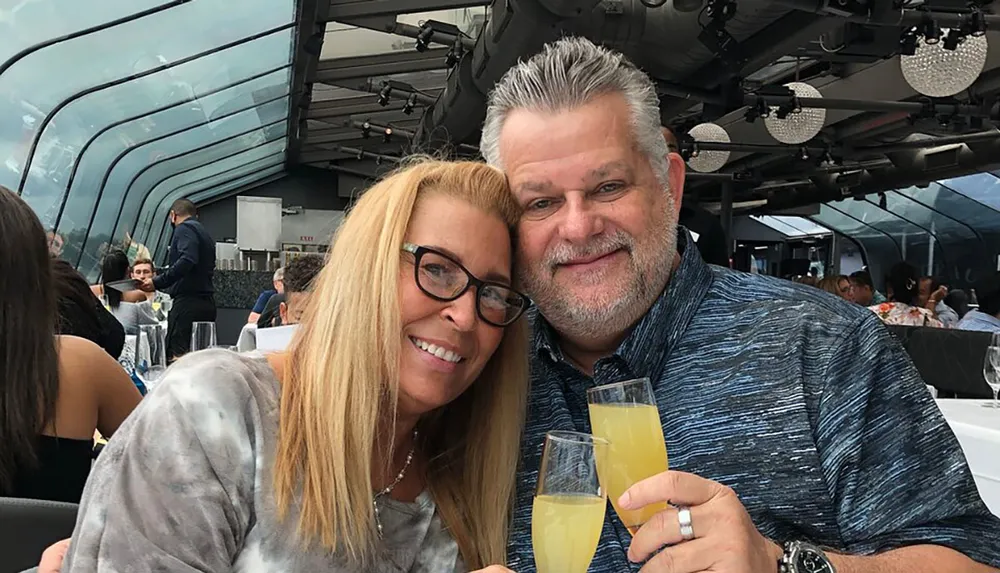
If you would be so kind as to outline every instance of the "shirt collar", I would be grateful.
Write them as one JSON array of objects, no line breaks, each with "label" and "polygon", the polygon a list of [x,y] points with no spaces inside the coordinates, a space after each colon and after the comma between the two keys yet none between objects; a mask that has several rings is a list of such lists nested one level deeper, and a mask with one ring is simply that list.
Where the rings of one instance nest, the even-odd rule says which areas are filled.
[{"label": "shirt collar", "polygon": [[[603,362],[613,360],[625,360],[634,377],[646,377],[657,378],[658,370],[683,334],[712,284],[713,276],[709,266],[704,262],[687,229],[679,226],[677,249],[681,256],[681,262],[672,274],[667,286],[662,293],[623,341],[613,356],[599,360],[595,366],[595,372],[599,372]],[[542,317],[540,312],[534,312],[531,318],[533,325],[533,353],[557,363],[564,360],[555,329]]]}]

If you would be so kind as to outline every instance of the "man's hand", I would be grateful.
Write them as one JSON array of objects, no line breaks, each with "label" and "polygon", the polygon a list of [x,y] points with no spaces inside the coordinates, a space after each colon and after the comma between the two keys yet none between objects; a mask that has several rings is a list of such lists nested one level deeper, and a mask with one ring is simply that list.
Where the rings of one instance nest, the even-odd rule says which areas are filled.
[{"label": "man's hand", "polygon": [[153,283],[153,279],[147,278],[141,281],[138,286],[139,290],[149,293],[149,292],[153,292],[156,290]]},{"label": "man's hand", "polygon": [[59,573],[69,547],[70,539],[66,539],[48,547],[43,553],[38,568],[38,573]]},{"label": "man's hand", "polygon": [[[633,538],[628,555],[632,562],[648,561],[642,569],[643,572],[690,573],[704,571],[720,573],[776,573],[783,551],[779,546],[759,533],[739,499],[731,489],[720,484],[688,473],[668,471],[634,484],[618,501],[623,509],[637,509],[654,503],[665,502],[674,506],[657,514],[640,528]],[[678,506],[689,507],[694,539],[685,542],[680,531]]]}]

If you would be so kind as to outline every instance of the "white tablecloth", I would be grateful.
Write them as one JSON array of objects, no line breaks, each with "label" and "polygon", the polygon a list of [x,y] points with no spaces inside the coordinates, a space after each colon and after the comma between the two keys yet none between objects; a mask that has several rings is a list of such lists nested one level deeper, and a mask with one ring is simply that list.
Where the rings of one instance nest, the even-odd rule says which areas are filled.
[{"label": "white tablecloth", "polygon": [[1000,410],[992,408],[991,401],[977,400],[939,399],[937,403],[960,443],[975,479],[981,496],[988,507],[994,514],[1000,516]]}]

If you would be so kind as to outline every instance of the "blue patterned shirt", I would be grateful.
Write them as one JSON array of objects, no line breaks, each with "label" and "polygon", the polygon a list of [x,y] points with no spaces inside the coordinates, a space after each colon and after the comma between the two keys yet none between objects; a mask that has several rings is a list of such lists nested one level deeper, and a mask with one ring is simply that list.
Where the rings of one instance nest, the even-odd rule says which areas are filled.
[{"label": "blue patterned shirt", "polygon": [[[532,389],[511,545],[510,568],[519,573],[534,573],[530,528],[531,506],[545,433],[550,430],[590,431],[585,392],[590,387],[636,377],[650,377],[657,399],[671,467],[714,480],[734,489],[762,534],[776,541],[805,540],[852,554],[869,554],[906,545],[932,543],[956,549],[977,561],[1000,567],[1000,519],[991,515],[979,496],[962,451],[909,358],[873,313],[815,288],[769,277],[742,273],[705,264],[684,231],[679,242],[683,259],[663,294],[612,355],[597,362],[593,379],[581,373],[563,358],[551,328],[540,316],[533,316]],[[625,557],[630,538],[609,504],[601,541],[589,571],[607,573],[639,570]]]}]

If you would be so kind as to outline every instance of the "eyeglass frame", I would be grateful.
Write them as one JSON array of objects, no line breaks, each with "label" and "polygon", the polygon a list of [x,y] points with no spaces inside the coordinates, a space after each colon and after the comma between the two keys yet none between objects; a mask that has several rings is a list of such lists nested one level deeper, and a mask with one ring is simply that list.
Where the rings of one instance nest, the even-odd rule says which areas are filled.
[{"label": "eyeglass frame", "polygon": [[[495,327],[504,328],[517,322],[533,304],[528,296],[516,290],[512,286],[494,281],[485,281],[477,277],[452,257],[435,249],[410,243],[404,243],[401,250],[414,256],[414,280],[421,292],[430,298],[439,302],[451,302],[461,298],[471,287],[476,286],[475,304],[477,316],[487,324]],[[456,265],[466,275],[468,280],[465,286],[455,295],[449,298],[438,296],[428,291],[421,283],[419,276],[421,258],[428,253],[442,257]],[[498,324],[485,317],[481,309],[480,292],[484,286],[501,287],[517,295],[525,303],[518,314],[505,324]]]}]

